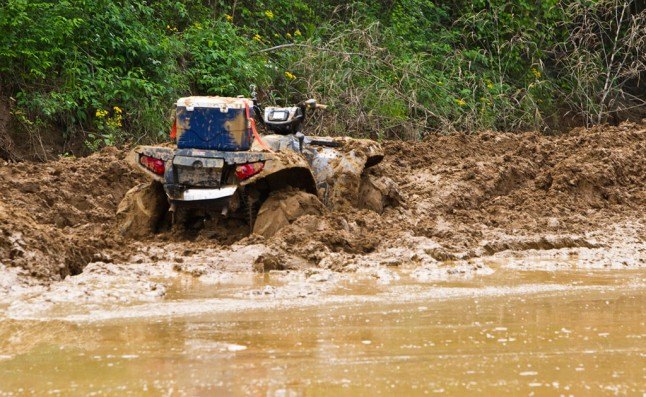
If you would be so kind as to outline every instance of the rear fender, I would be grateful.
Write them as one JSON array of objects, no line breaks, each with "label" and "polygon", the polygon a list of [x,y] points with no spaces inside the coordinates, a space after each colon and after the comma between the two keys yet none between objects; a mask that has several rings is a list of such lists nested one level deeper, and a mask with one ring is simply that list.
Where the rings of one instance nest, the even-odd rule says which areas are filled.
[{"label": "rear fender", "polygon": [[[172,160],[174,156],[175,148],[155,146],[138,146],[130,152],[127,158],[127,162],[135,169],[141,172],[148,177],[153,180],[164,183],[167,179],[167,174],[172,173]],[[140,163],[140,157],[143,155],[163,160],[165,163],[165,176],[158,175],[154,173]]]},{"label": "rear fender", "polygon": [[263,170],[259,173],[248,179],[241,182],[240,185],[249,188],[253,188],[263,191],[274,191],[282,189],[289,186],[300,189],[313,194],[317,194],[316,184],[308,163],[303,157],[291,151],[274,152],[272,157],[266,160]]}]

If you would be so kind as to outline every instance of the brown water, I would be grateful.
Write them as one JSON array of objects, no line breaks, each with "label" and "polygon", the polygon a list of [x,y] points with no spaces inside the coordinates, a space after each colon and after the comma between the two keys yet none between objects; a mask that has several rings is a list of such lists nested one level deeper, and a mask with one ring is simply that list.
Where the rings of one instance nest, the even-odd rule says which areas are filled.
[{"label": "brown water", "polygon": [[56,395],[281,396],[431,395],[643,395],[646,391],[646,273],[642,270],[619,271],[497,272],[493,275],[418,284],[402,273],[401,279],[385,285],[368,280],[347,278],[322,295],[302,298],[258,295],[247,291],[283,285],[272,276],[259,276],[247,282],[208,286],[185,279],[175,281],[167,296],[158,302],[123,305],[93,305],[69,304],[51,308],[38,320],[0,314],[0,396],[42,394]]}]

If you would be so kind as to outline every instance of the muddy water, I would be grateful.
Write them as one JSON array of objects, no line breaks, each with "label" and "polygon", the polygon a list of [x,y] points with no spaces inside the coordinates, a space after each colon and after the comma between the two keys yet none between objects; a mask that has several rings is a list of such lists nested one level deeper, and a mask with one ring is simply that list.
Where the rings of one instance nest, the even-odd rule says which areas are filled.
[{"label": "muddy water", "polygon": [[646,273],[642,270],[610,271],[495,271],[491,274],[419,283],[404,270],[393,271],[388,282],[352,274],[335,280],[319,279],[311,294],[288,294],[295,281],[277,273],[264,276],[244,275],[216,285],[207,285],[190,278],[171,279],[166,296],[156,301],[105,304],[69,302],[47,307],[36,315],[23,316],[9,310],[0,311],[0,396],[37,394],[80,395],[153,395],[193,396],[236,395],[267,396],[445,395],[642,395],[646,390]]}]

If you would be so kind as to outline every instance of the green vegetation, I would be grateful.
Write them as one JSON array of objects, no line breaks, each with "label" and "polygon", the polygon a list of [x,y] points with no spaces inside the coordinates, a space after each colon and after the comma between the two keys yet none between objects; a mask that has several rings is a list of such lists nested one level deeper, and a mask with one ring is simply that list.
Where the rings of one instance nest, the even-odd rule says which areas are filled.
[{"label": "green vegetation", "polygon": [[563,118],[577,124],[588,125],[626,116],[627,111],[644,113],[644,84],[638,78],[645,72],[646,12],[638,3],[612,1],[462,1],[396,0],[384,2],[296,1],[274,0],[204,1],[86,0],[4,0],[0,6],[0,99],[9,102],[15,128],[28,135],[56,129],[68,140],[82,140],[91,151],[106,145],[163,140],[167,135],[169,110],[176,97],[191,95],[249,95],[249,85],[256,84],[264,102],[288,103],[312,96],[331,106],[328,112],[315,116],[309,126],[311,132],[417,139],[432,131],[518,130],[559,128]]}]

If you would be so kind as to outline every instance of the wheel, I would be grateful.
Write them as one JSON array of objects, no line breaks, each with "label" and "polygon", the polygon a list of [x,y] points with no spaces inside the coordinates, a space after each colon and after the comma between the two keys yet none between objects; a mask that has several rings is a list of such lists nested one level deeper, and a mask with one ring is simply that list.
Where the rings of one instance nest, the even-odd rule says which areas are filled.
[{"label": "wheel", "polygon": [[168,210],[169,206],[165,192],[161,183],[154,181],[136,186],[128,191],[120,203],[117,210],[117,219],[119,231],[123,236],[136,238],[141,237],[145,237],[155,232],[156,228]]},{"label": "wheel", "polygon": [[261,235],[267,238],[271,237],[281,229],[294,221],[299,217],[305,215],[322,215],[326,210],[324,206],[315,195],[298,190],[289,189],[271,193],[269,197],[263,202],[257,214],[253,229],[253,233]]}]

